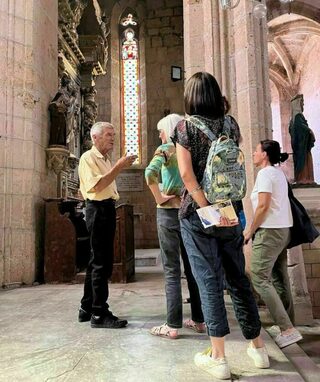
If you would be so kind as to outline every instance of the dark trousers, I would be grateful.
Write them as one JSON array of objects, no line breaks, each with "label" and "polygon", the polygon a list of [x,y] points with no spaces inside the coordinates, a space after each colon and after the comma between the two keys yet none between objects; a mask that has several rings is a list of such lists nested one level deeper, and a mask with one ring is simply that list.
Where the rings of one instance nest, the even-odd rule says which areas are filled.
[{"label": "dark trousers", "polygon": [[200,294],[203,312],[209,335],[216,337],[223,337],[229,333],[229,328],[224,300],[224,273],[226,281],[227,288],[231,296],[235,313],[243,334],[246,339],[255,339],[260,333],[261,325],[256,304],[254,299],[249,281],[245,273],[245,263],[242,249],[243,241],[242,230],[240,225],[222,228],[215,227],[203,228],[202,224],[196,212],[180,221],[181,225],[181,232],[193,273],[198,285]]},{"label": "dark trousers", "polygon": [[99,316],[108,310],[107,300],[109,295],[108,280],[111,277],[113,268],[114,242],[116,223],[116,217],[115,204],[113,200],[109,199],[102,201],[87,201],[86,212],[86,224],[90,236],[91,254],[89,262],[87,267],[84,288],[84,294],[81,303],[81,307],[85,310]]},{"label": "dark trousers", "polygon": [[[178,209],[173,209],[157,208],[157,225],[163,268],[164,268],[165,284],[167,307],[167,324],[173,328],[182,328],[182,303],[181,280],[180,253],[180,249],[185,252],[180,231],[180,226],[178,218]],[[189,272],[188,287],[189,285],[189,280],[193,286],[193,290],[190,291],[192,319],[197,322],[203,322],[203,317],[198,289],[195,281],[192,275],[189,264],[190,273]]]}]

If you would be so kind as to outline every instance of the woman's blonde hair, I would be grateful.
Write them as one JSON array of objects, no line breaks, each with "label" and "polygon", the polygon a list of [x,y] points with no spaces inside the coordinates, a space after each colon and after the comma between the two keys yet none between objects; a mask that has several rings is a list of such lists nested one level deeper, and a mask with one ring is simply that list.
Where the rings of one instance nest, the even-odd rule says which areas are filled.
[{"label": "woman's blonde hair", "polygon": [[171,137],[173,133],[174,129],[178,123],[179,122],[183,119],[183,116],[174,113],[168,115],[160,120],[157,125],[157,129],[159,130],[163,130],[165,133],[166,139],[168,143],[171,142]]}]

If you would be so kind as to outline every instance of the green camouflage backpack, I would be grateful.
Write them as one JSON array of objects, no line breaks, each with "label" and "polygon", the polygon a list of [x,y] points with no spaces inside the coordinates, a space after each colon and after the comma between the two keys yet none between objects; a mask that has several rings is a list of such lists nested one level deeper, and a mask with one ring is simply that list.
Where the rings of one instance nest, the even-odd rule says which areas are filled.
[{"label": "green camouflage backpack", "polygon": [[203,123],[197,118],[193,117],[187,118],[190,122],[204,133],[210,139],[211,144],[201,185],[207,200],[211,203],[230,199],[236,201],[243,199],[246,193],[246,185],[245,162],[244,154],[238,146],[235,141],[229,138],[232,126],[231,125],[230,117],[226,115],[222,131],[218,139],[214,133]]}]

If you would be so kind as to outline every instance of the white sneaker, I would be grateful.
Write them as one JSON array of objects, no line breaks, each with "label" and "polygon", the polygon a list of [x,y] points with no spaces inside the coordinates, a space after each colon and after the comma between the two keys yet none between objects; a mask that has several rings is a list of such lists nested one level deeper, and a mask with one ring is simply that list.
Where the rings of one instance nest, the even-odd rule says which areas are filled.
[{"label": "white sneaker", "polygon": [[270,364],[268,355],[267,350],[265,346],[261,348],[254,348],[251,342],[249,346],[247,349],[247,353],[249,357],[253,360],[256,367],[259,368],[269,368]]},{"label": "white sneaker", "polygon": [[279,347],[279,348],[283,348],[297,342],[303,338],[299,331],[295,329],[290,333],[288,334],[279,334],[275,339],[275,341]]},{"label": "white sneaker", "polygon": [[214,359],[211,357],[212,349],[208,348],[207,350],[201,353],[197,353],[194,358],[195,365],[207,372],[216,378],[224,380],[225,379],[230,379],[231,375],[229,366],[225,358]]}]

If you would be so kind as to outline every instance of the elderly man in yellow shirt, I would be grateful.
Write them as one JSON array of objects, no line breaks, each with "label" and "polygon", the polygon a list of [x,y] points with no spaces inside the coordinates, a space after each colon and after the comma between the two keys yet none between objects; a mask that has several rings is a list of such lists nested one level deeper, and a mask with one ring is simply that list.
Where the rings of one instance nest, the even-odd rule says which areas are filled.
[{"label": "elderly man in yellow shirt", "polygon": [[82,300],[78,318],[79,322],[91,321],[91,328],[121,328],[127,325],[127,320],[122,320],[112,314],[107,303],[109,294],[108,281],[112,274],[113,264],[113,250],[116,222],[115,203],[119,198],[115,181],[116,177],[122,170],[131,166],[136,159],[135,155],[122,156],[112,167],[109,155],[113,148],[115,132],[113,126],[107,122],[97,122],[92,127],[90,133],[93,144],[92,148],[84,153],[80,158],[79,167],[80,190],[86,202],[86,224],[90,235],[91,255],[87,268]]}]

